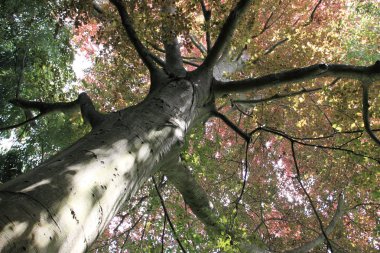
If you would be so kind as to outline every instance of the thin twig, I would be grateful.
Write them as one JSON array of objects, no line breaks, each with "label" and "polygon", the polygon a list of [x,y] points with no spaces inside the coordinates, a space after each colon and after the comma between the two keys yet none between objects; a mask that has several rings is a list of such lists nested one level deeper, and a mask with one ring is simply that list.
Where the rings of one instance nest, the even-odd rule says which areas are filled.
[{"label": "thin twig", "polygon": [[274,51],[277,47],[283,44],[289,40],[289,38],[285,38],[277,42],[271,46],[269,48],[265,50],[264,55],[267,55]]},{"label": "thin twig", "polygon": [[182,251],[182,252],[186,253],[186,251],[183,246],[178,236],[174,227],[173,223],[172,223],[167,210],[163,199],[161,195],[154,177],[152,175],[152,180],[154,184],[155,188],[160,200],[163,210],[169,224],[173,234]]},{"label": "thin twig", "polygon": [[308,22],[307,22],[303,25],[306,26],[312,23],[314,19],[315,13],[318,8],[322,2],[324,0],[319,0],[315,7],[314,7],[309,19]]},{"label": "thin twig", "polygon": [[161,245],[162,245],[161,249],[161,253],[165,252],[164,251],[164,240],[166,225],[167,218],[165,214],[164,219],[164,221],[162,233],[161,238]]},{"label": "thin twig", "polygon": [[253,130],[250,134],[251,135],[256,132],[261,130],[264,131],[269,132],[282,137],[288,140],[304,146],[315,147],[315,148],[326,149],[345,152],[358,156],[367,158],[375,161],[379,163],[380,163],[380,159],[365,155],[354,151],[349,149],[338,147],[325,146],[318,144],[307,143],[296,137],[291,136],[279,130],[267,127],[265,127],[261,126]]},{"label": "thin twig", "polygon": [[[156,44],[152,42],[148,41],[145,42],[150,45],[152,48],[161,53],[166,53],[166,50],[162,48],[161,48]],[[184,56],[180,56],[184,59],[198,61],[203,61],[203,59],[199,57]]]},{"label": "thin twig", "polygon": [[237,126],[224,115],[217,111],[213,111],[212,114],[213,116],[217,117],[223,121],[228,126],[243,138],[246,142],[249,142],[251,137]]},{"label": "thin twig", "polygon": [[26,58],[27,54],[27,50],[24,51],[24,52],[21,68],[18,74],[19,76],[17,84],[16,89],[15,97],[18,98],[20,93],[21,87],[22,81],[23,83],[24,71]]},{"label": "thin twig", "polygon": [[132,230],[139,224],[141,220],[144,216],[145,215],[141,215],[138,219],[128,230],[123,232],[122,234],[126,234],[126,236],[121,247],[120,246],[120,251],[124,248],[129,238],[129,236]]},{"label": "thin twig", "polygon": [[201,65],[196,63],[195,63],[191,61],[185,60],[183,60],[183,63],[189,65],[196,67],[199,67]]},{"label": "thin twig", "polygon": [[[234,217],[232,219],[232,224],[230,230],[234,229],[233,228],[234,222],[237,216],[238,210],[238,208],[244,194],[247,182],[248,176],[249,167],[248,158],[248,153],[250,142],[250,140],[249,140],[247,141],[246,142],[245,155],[245,159],[243,164],[244,166],[243,171],[242,169],[243,178],[242,187],[240,193],[238,197],[235,201]],[[253,143],[254,144],[258,138],[258,136]]]},{"label": "thin twig", "polygon": [[291,146],[292,154],[296,171],[297,175],[296,178],[300,185],[304,193],[307,197],[315,215],[317,219],[320,226],[320,228],[324,237],[326,241],[327,248],[330,249],[330,252],[333,253],[333,249],[329,239],[326,233],[321,219],[311,198],[303,184],[301,178],[301,176],[296,157],[294,146],[294,142],[292,140],[291,142]]},{"label": "thin twig", "polygon": [[250,112],[245,112],[236,104],[235,104],[233,100],[230,100],[231,104],[232,109],[233,108],[236,108],[240,113],[248,117],[253,118],[252,114],[254,113]]},{"label": "thin twig", "polygon": [[203,56],[207,55],[207,49],[205,49],[203,45],[200,42],[199,44],[198,40],[194,37],[195,36],[190,34],[189,36],[191,41],[197,49],[201,52]]},{"label": "thin twig", "polygon": [[0,132],[3,131],[13,129],[21,126],[34,121],[40,117],[44,115],[44,113],[39,113],[39,114],[22,122],[17,124],[4,127],[2,127],[0,128]]}]

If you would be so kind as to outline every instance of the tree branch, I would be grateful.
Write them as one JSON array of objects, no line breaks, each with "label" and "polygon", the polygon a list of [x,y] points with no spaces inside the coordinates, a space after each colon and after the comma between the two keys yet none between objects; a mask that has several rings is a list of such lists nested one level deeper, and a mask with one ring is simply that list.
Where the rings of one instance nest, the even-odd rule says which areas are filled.
[{"label": "tree branch", "polygon": [[224,115],[215,110],[216,111],[212,111],[212,115],[219,118],[224,122],[234,131],[240,136],[248,143],[250,142],[251,137],[237,126]]},{"label": "tree branch", "polygon": [[[337,208],[331,220],[325,230],[326,234],[329,235],[332,233],[338,223],[341,219],[344,214],[344,201],[343,194],[341,193],[338,198]],[[288,250],[282,251],[280,252],[287,253],[302,253],[311,251],[313,249],[322,243],[325,239],[324,235],[322,234],[320,235],[314,239],[296,248]],[[265,249],[263,249],[259,248],[255,245],[244,244],[242,248],[243,252],[267,253],[271,253],[273,252]]]},{"label": "tree branch", "polygon": [[[218,217],[210,204],[207,193],[202,188],[195,180],[187,167],[181,164],[178,164],[173,167],[162,168],[163,173],[167,176],[169,180],[177,189],[182,195],[185,201],[189,206],[197,217],[205,224],[206,228],[219,234],[227,231],[219,224]],[[328,226],[326,227],[325,231],[327,235],[331,234],[342,216],[343,216],[344,212],[343,204],[344,202],[342,194],[340,194],[336,211]],[[288,253],[294,253],[307,252],[324,242],[324,236],[321,235],[316,238],[297,248],[290,250],[284,252]],[[261,249],[254,245],[247,245],[247,244],[240,248],[249,252],[254,252],[269,253],[270,251],[263,249]],[[226,232],[233,238],[239,239],[238,235],[234,235],[233,231]]]},{"label": "tree branch", "polygon": [[[274,11],[272,11],[269,16],[265,22],[263,27],[259,33],[250,37],[253,39],[258,37],[261,35],[273,26],[285,13],[284,11],[274,19]],[[285,6],[281,7],[280,8],[281,3],[281,0],[278,7],[277,5],[276,9],[281,8],[282,10],[286,10],[291,2],[288,2]]]},{"label": "tree branch", "polygon": [[45,114],[51,112],[58,111],[65,112],[74,109],[78,104],[78,99],[74,101],[68,102],[62,102],[50,103],[46,102],[30,101],[22,99],[11,99],[9,102],[18,107],[25,109],[37,110],[41,113]]},{"label": "tree branch", "polygon": [[303,89],[299,91],[293,92],[286,94],[276,94],[272,96],[265,98],[261,99],[245,100],[231,100],[232,103],[245,104],[255,104],[260,103],[267,102],[279,99],[291,97],[306,93],[316,92],[317,91],[322,90],[322,88],[318,87],[320,88],[307,89]]},{"label": "tree branch", "polygon": [[165,67],[165,61],[164,61],[160,58],[157,56],[153,54],[150,54],[150,56],[152,59],[153,60],[159,65],[162,67]]},{"label": "tree branch", "polygon": [[205,22],[206,38],[206,42],[207,52],[209,52],[211,47],[211,38],[209,28],[210,30],[210,28],[211,10],[207,10],[204,0],[200,0],[201,7]]},{"label": "tree branch", "polygon": [[100,124],[104,120],[104,116],[96,110],[89,96],[85,93],[81,93],[75,101],[67,102],[63,102],[49,103],[45,102],[29,101],[21,99],[15,99],[9,100],[12,104],[26,110],[35,110],[40,111],[38,115],[25,121],[15,125],[2,128],[0,128],[0,131],[15,128],[25,124],[31,122],[44,115],[53,112],[60,111],[66,113],[76,109],[79,105],[82,115],[85,122],[89,122],[93,128]]},{"label": "tree branch", "polygon": [[154,49],[161,53],[165,53],[163,54],[167,53],[164,51],[166,50],[162,48],[158,45],[150,41],[146,41],[147,45],[148,44]]},{"label": "tree branch", "polygon": [[[291,136],[279,130],[268,127],[261,126],[255,129],[256,130],[251,131],[250,135],[258,131],[264,131],[272,133],[278,136],[280,136],[292,142],[305,146],[318,148],[322,149],[326,149],[345,152],[361,157],[365,157],[372,160],[378,162],[376,163],[380,163],[380,159],[378,158],[373,157],[358,153],[352,150],[340,147],[330,146],[324,146],[324,145],[309,143],[304,140],[317,140],[321,138],[317,138],[314,139],[310,138],[306,138],[304,139]],[[355,132],[357,131],[352,131]]]},{"label": "tree branch", "polygon": [[22,122],[12,125],[4,127],[2,127],[1,126],[0,131],[3,131],[13,129],[24,125],[28,123],[30,123],[34,121],[40,117],[44,115],[41,113],[37,115]]},{"label": "tree branch", "polygon": [[189,36],[191,41],[195,46],[195,47],[199,49],[199,51],[203,54],[201,55],[206,55],[207,53],[207,51],[202,44],[198,42],[196,38],[192,35],[190,34]]},{"label": "tree branch", "polygon": [[265,50],[263,54],[257,57],[251,61],[252,64],[256,64],[260,61],[262,57],[269,54],[275,50],[275,49],[289,40],[289,38],[285,38],[277,42],[271,46],[266,49]]},{"label": "tree branch", "polygon": [[[325,232],[327,236],[331,234],[340,220],[344,213],[344,200],[342,192],[340,195],[339,193],[337,208],[332,219],[331,220],[328,226],[326,227]],[[302,245],[301,246],[291,250],[285,251],[285,253],[299,253],[308,252],[323,242],[325,238],[323,234],[321,234],[316,238]]]},{"label": "tree branch", "polygon": [[186,75],[186,71],[183,66],[183,61],[181,55],[177,38],[173,38],[169,41],[164,41],[165,52],[165,71],[170,75],[172,75],[178,77],[183,77]]},{"label": "tree branch", "polygon": [[192,212],[196,215],[198,219],[202,221],[210,231],[217,234],[221,234],[225,229],[219,224],[218,219],[208,198],[208,194],[204,190],[197,182],[194,177],[186,166],[180,163],[179,163],[174,166],[163,168],[161,169],[168,178],[169,182],[172,183],[181,194],[186,204],[191,208]]},{"label": "tree branch", "polygon": [[[182,62],[185,64],[187,64],[195,67],[199,67],[200,65],[191,61],[190,60],[197,60],[196,58],[192,57],[182,57]],[[161,60],[161,58],[160,58],[155,55],[151,54],[152,59],[159,65],[163,67],[165,67],[166,63],[165,61]],[[165,54],[166,50],[160,48],[156,45],[150,43],[151,46],[156,50]],[[188,59],[190,59],[189,60],[185,60]]]},{"label": "tree branch", "polygon": [[78,103],[80,106],[82,116],[85,122],[89,122],[93,129],[95,127],[104,121],[104,115],[103,115],[96,110],[89,96],[85,93],[81,93],[78,97]]},{"label": "tree branch", "polygon": [[[165,49],[161,48],[157,45],[151,42],[147,41],[148,44],[154,49],[161,53],[162,53],[166,54]],[[184,59],[199,61],[203,61],[203,58],[193,57],[191,57],[181,56],[183,60]]]},{"label": "tree branch", "polygon": [[330,240],[327,235],[321,219],[315,206],[311,198],[311,197],[304,186],[301,179],[301,176],[296,157],[294,146],[294,142],[292,140],[291,145],[291,147],[293,159],[296,171],[297,177],[296,175],[296,179],[300,185],[305,195],[306,195],[310,205],[316,217],[320,227],[323,236],[326,241],[327,248],[332,252],[333,249],[331,244]]},{"label": "tree branch", "polygon": [[248,176],[249,165],[248,160],[248,152],[249,148],[250,140],[246,142],[245,154],[245,158],[243,164],[242,174],[243,178],[242,187],[239,195],[235,202],[235,205],[234,216],[231,221],[231,225],[229,229],[231,231],[233,231],[233,228],[235,220],[238,214],[238,208],[241,201],[243,197],[245,190],[247,182]]},{"label": "tree branch", "polygon": [[[267,102],[279,99],[291,97],[307,93],[311,93],[322,90],[322,87],[317,87],[319,88],[314,88],[308,89],[302,88],[302,89],[298,91],[285,94],[280,94],[278,93],[272,96],[266,98],[249,100],[231,100],[232,103],[247,104],[255,104],[260,103]],[[329,86],[331,86],[337,83],[340,79],[341,78],[335,78]]]},{"label": "tree branch", "polygon": [[186,253],[186,251],[183,246],[178,236],[174,227],[173,223],[172,223],[167,210],[163,199],[161,195],[156,182],[153,176],[152,177],[152,178],[155,188],[160,200],[163,210],[168,222],[174,236],[182,251],[182,252]]},{"label": "tree branch", "polygon": [[164,217],[164,221],[162,233],[161,238],[161,253],[165,252],[164,251],[164,238],[165,234],[166,226],[167,217],[165,215]]},{"label": "tree branch", "polygon": [[161,12],[164,18],[164,21],[162,25],[163,37],[163,42],[165,50],[165,59],[166,63],[165,66],[165,70],[169,75],[179,77],[183,77],[186,75],[186,71],[183,66],[183,62],[180,50],[180,47],[177,39],[177,35],[175,31],[175,17],[177,10],[174,1],[163,1],[163,5],[161,9]]},{"label": "tree branch", "polygon": [[329,64],[319,64],[308,66],[309,67],[298,68],[281,72],[254,78],[250,78],[242,80],[225,82],[216,80],[213,80],[213,83],[215,95],[220,96],[234,92],[245,92],[274,86],[286,83],[291,83],[304,81],[322,77],[340,77],[361,80],[376,79],[380,79],[380,61],[376,61],[375,65],[367,66],[358,66],[335,64],[327,65]]},{"label": "tree branch", "polygon": [[122,0],[110,0],[110,1],[117,9],[123,25],[126,31],[129,38],[136,50],[141,59],[145,65],[149,70],[151,73],[156,71],[158,70],[152,58],[151,58],[149,50],[142,44],[137,35],[132,25],[132,23],[123,3]]},{"label": "tree branch", "polygon": [[196,67],[199,67],[200,65],[191,61],[187,60],[183,60],[183,63],[189,65]]},{"label": "tree branch", "polygon": [[195,71],[199,72],[208,71],[212,70],[214,66],[217,62],[223,53],[226,47],[230,42],[232,38],[234,32],[241,17],[248,8],[252,0],[240,0],[237,4],[235,8],[231,11],[222,28],[217,38],[215,43],[211,49],[209,53],[200,67]]},{"label": "tree branch", "polygon": [[285,38],[277,42],[271,46],[267,49],[265,50],[264,55],[267,55],[274,51],[276,48],[284,43],[289,40],[289,38]]},{"label": "tree branch", "polygon": [[309,19],[307,23],[304,24],[304,26],[306,26],[310,24],[311,24],[314,19],[315,13],[318,8],[322,2],[324,0],[319,0],[315,7],[314,7]]},{"label": "tree branch", "polygon": [[362,87],[362,102],[363,118],[365,129],[368,134],[374,141],[376,143],[380,146],[380,141],[379,139],[372,130],[370,125],[369,114],[369,94],[368,96],[369,85],[367,84],[363,84]]},{"label": "tree branch", "polygon": [[271,24],[269,23],[273,16],[274,13],[273,10],[267,19],[260,33],[259,34],[259,35],[264,33],[265,31],[271,27]]}]

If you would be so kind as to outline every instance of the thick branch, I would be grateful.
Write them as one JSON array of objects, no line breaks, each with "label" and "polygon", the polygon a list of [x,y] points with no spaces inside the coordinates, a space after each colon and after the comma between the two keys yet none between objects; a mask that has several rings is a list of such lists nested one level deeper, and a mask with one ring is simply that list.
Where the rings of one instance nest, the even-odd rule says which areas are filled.
[{"label": "thick branch", "polygon": [[244,80],[224,82],[216,80],[213,81],[214,91],[217,96],[221,96],[225,94],[236,92],[245,92],[274,86],[286,83],[300,82],[322,77],[340,77],[361,80],[376,79],[380,79],[380,61],[377,61],[375,64],[367,67],[363,66],[358,66],[335,64],[327,65],[329,64],[318,64],[309,66],[267,75],[260,77],[244,79]]},{"label": "thick branch", "polygon": [[165,67],[165,71],[170,75],[172,75],[178,77],[183,77],[186,75],[186,71],[183,66],[183,61],[181,55],[179,46],[177,38],[173,38],[169,41],[165,41],[164,43],[165,51],[165,63],[166,61]]},{"label": "thick branch", "polygon": [[[219,224],[218,217],[210,204],[207,193],[202,188],[195,180],[193,176],[186,166],[178,163],[175,167],[162,168],[163,173],[167,176],[169,180],[181,193],[185,201],[189,206],[193,212],[206,226],[210,230],[220,234],[226,230]],[[339,197],[337,208],[335,213],[329,224],[325,229],[326,235],[330,235],[340,220],[344,213],[343,203],[344,203],[342,193]],[[294,253],[307,252],[324,242],[324,236],[321,235],[316,238],[297,248],[290,250],[284,252],[288,253]],[[250,252],[254,252],[269,253],[270,251],[263,249],[261,249],[254,245],[244,245],[241,249]],[[235,238],[235,234],[228,234]]]},{"label": "thick branch", "polygon": [[177,10],[174,1],[164,1],[163,6],[161,10],[162,14],[164,17],[164,21],[162,25],[163,37],[163,42],[165,50],[165,62],[166,60],[165,71],[170,75],[179,77],[183,77],[186,75],[186,71],[183,66],[183,61],[181,55],[180,48],[175,30],[175,25],[176,25],[174,21]]},{"label": "thick branch", "polygon": [[197,71],[201,72],[205,70],[207,71],[212,69],[219,59],[223,53],[226,47],[230,42],[239,21],[244,13],[248,8],[252,0],[240,0],[237,4],[235,8],[231,11],[222,28],[218,36],[214,45],[211,49],[205,60],[202,64]]},{"label": "thick branch", "polygon": [[164,61],[160,58],[157,56],[153,54],[150,54],[150,55],[153,61],[154,60],[159,66],[164,67],[165,67],[165,61]]},{"label": "thick branch", "polygon": [[367,84],[363,84],[362,87],[362,102],[363,118],[365,129],[369,136],[380,146],[380,141],[371,128],[370,124],[369,115],[369,94],[368,96],[369,85]]},{"label": "thick branch", "polygon": [[315,92],[321,90],[322,88],[318,87],[320,88],[307,89],[303,89],[299,91],[289,93],[285,94],[276,94],[272,96],[266,98],[249,100],[234,100],[230,101],[233,103],[244,104],[255,104],[260,103],[267,102],[279,99],[291,97],[307,93]]},{"label": "thick branch", "polygon": [[152,58],[151,58],[149,50],[142,44],[137,35],[132,25],[132,23],[124,5],[121,0],[110,0],[110,1],[117,9],[121,18],[122,23],[126,31],[129,38],[136,50],[144,64],[145,64],[151,73],[157,71],[157,67],[156,67]]},{"label": "thick branch", "polygon": [[104,119],[104,115],[103,115],[97,111],[96,110],[89,96],[85,93],[81,93],[78,97],[78,103],[79,103],[83,119],[88,122],[90,123],[90,124],[93,128],[100,124]]},{"label": "thick branch", "polygon": [[[65,112],[71,110],[77,106],[77,100],[70,102],[65,103],[60,102],[56,103],[48,103],[32,101],[22,100],[24,99],[15,98],[17,99],[11,99],[9,102],[16,106],[21,108],[26,112],[30,112],[30,113],[32,117],[27,118],[25,121],[12,125],[0,128],[0,131],[3,131],[13,129],[24,125],[30,123],[34,122],[34,121],[48,113],[56,111],[60,111]],[[29,110],[37,110],[40,112],[36,116],[32,116],[32,114]]]},{"label": "thick branch", "polygon": [[[260,103],[267,102],[279,99],[291,97],[307,93],[311,93],[322,90],[322,87],[317,87],[319,88],[315,88],[307,89],[303,88],[300,90],[295,92],[291,92],[286,94],[279,94],[279,93],[269,97],[260,99],[246,100],[231,100],[232,103],[247,104],[255,104]],[[340,79],[341,78],[337,78],[329,85],[331,86],[337,83]]]},{"label": "thick branch", "polygon": [[218,218],[215,213],[211,205],[207,194],[202,187],[198,184],[189,170],[184,164],[178,164],[172,167],[162,168],[163,173],[167,176],[169,180],[177,189],[182,195],[186,204],[188,204],[194,214],[206,225],[208,229],[217,234],[221,234],[224,230],[222,226],[218,222]]},{"label": "thick branch", "polygon": [[1,128],[0,130],[4,130],[13,128],[18,127],[27,123],[31,122],[44,115],[53,112],[59,111],[65,113],[70,112],[74,110],[79,106],[84,120],[90,123],[92,127],[99,125],[104,119],[104,115],[96,111],[96,110],[89,96],[85,93],[81,93],[76,101],[67,102],[63,102],[49,103],[45,102],[29,101],[21,99],[13,99],[9,102],[23,109],[31,110],[35,110],[40,111],[38,115],[21,123],[9,127]]},{"label": "thick branch", "polygon": [[61,102],[51,103],[34,101],[30,101],[22,99],[11,99],[9,102],[18,107],[25,109],[38,110],[39,112],[44,114],[56,111],[66,112],[75,108],[78,104],[78,100],[73,101],[69,102]]},{"label": "thick branch", "polygon": [[206,38],[207,53],[208,52],[209,52],[211,47],[211,43],[210,28],[211,10],[207,10],[204,0],[200,0],[201,7],[205,22]]}]

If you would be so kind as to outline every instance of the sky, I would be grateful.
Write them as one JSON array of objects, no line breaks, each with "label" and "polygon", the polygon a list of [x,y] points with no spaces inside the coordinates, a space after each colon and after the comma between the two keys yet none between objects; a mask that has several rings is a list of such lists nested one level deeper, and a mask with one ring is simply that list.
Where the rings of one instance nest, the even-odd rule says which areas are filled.
[{"label": "sky", "polygon": [[80,80],[84,78],[85,74],[85,70],[90,68],[92,66],[92,62],[85,56],[85,53],[78,50],[75,55],[74,58],[74,60],[72,64],[72,67],[78,80]]}]

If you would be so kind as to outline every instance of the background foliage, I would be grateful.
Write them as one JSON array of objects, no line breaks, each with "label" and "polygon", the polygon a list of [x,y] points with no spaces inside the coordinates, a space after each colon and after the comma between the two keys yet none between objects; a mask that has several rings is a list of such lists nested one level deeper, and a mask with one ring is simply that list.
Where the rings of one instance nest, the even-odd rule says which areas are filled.
[{"label": "background foliage", "polygon": [[[218,108],[241,128],[249,132],[265,125],[266,129],[257,130],[246,152],[244,142],[220,120],[212,119],[196,128],[188,135],[182,157],[210,198],[226,230],[235,231],[245,240],[260,246],[266,245],[271,249],[289,249],[307,242],[320,234],[318,220],[301,185],[300,180],[310,196],[323,223],[326,227],[337,208],[337,197],[343,193],[345,214],[330,237],[333,244],[340,252],[376,252],[379,248],[379,147],[371,141],[363,129],[359,83],[351,81],[324,78],[292,85],[271,88],[252,93],[231,95],[217,100]],[[68,101],[76,97],[78,91],[86,90],[94,100],[101,111],[109,112],[135,104],[142,100],[149,87],[149,78],[147,72],[127,38],[115,11],[107,1],[96,1],[101,11],[95,9],[91,1],[7,1],[0,2],[0,126],[12,125],[32,117],[30,112],[14,108],[6,101],[16,97],[44,101]],[[228,68],[219,65],[220,77],[226,79],[240,79],[322,62],[368,65],[380,59],[380,26],[378,20],[380,9],[378,1],[332,0],[318,1],[306,0],[286,1],[263,0],[255,2],[241,23],[226,56]],[[183,54],[195,63],[201,63],[203,54],[191,41],[205,44],[205,29],[209,30],[213,41],[216,37],[223,22],[236,0],[206,1],[206,7],[212,11],[211,24],[205,25],[199,1],[177,1],[177,13],[171,20],[161,14],[159,0],[128,1],[127,6],[140,39],[159,55],[163,33],[161,24],[175,21],[175,31],[179,36]],[[149,181],[111,224],[90,252],[159,252],[163,248],[167,252],[179,252],[175,237],[169,228],[153,183]],[[0,132],[2,138],[14,138],[14,144],[0,156],[1,181],[6,181],[15,173],[27,170],[73,142],[89,130],[81,121],[79,114],[66,115],[58,114],[42,118],[33,123],[13,130]],[[177,190],[158,172],[156,179],[178,237],[189,252],[234,252],[236,249],[228,236],[208,234],[204,226],[192,213]],[[378,82],[370,89],[371,121],[374,129],[380,129],[380,86]],[[74,54],[83,53],[93,65],[82,80],[77,80],[72,69]],[[281,95],[320,87],[319,91],[276,99]],[[265,100],[248,105],[233,101],[242,99]],[[243,199],[236,205],[244,181],[245,187]],[[326,246],[322,244],[312,252],[326,252]],[[293,154],[289,138],[297,141]],[[295,155],[300,173],[298,178],[294,160]]]}]

